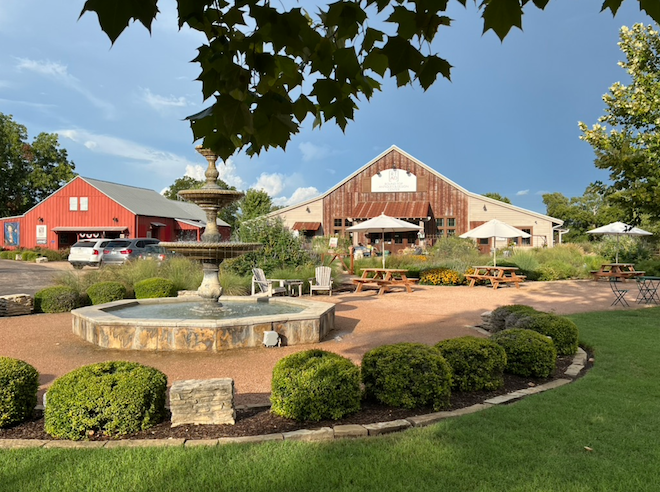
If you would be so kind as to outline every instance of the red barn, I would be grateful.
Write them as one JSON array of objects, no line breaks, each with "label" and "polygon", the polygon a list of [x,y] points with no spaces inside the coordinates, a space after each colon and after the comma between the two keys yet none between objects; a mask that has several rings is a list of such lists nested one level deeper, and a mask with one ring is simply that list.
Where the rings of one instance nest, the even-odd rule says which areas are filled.
[{"label": "red barn", "polygon": [[[0,218],[0,226],[2,230],[2,245],[5,249],[42,247],[55,250],[70,247],[79,239],[104,237],[117,238],[153,237],[165,241],[199,240],[206,223],[206,215],[200,207],[192,203],[170,200],[152,190],[124,185],[78,176],[22,215]],[[218,219],[218,228],[224,240],[229,240],[230,226]]]}]

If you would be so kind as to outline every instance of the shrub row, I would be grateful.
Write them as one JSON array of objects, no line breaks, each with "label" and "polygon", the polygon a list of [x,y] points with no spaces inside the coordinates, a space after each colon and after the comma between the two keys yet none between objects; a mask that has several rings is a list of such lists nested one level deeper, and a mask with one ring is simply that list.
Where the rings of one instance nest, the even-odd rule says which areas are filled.
[{"label": "shrub row", "polygon": [[[163,373],[153,368],[131,362],[111,361],[81,367],[55,380],[48,392],[44,416],[46,432],[54,437],[76,440],[84,439],[94,434],[113,436],[138,432],[159,423],[164,418],[167,378]],[[39,374],[33,366],[23,361],[6,357],[0,357],[0,428],[18,424],[32,417],[36,406],[39,383]]]},{"label": "shrub row", "polygon": [[497,308],[491,313],[490,326],[490,331],[494,333],[513,328],[518,328],[532,330],[551,338],[559,355],[572,355],[577,351],[579,334],[577,326],[570,320],[552,313],[540,312],[531,307],[522,305],[509,305]]},{"label": "shrub row", "polygon": [[[87,299],[94,305],[125,299],[127,293],[126,288],[122,283],[115,281],[107,281],[93,284],[81,295],[72,287],[60,285],[46,288],[39,291],[35,294],[35,312],[52,313],[67,312],[83,305],[88,304]],[[173,282],[167,279],[158,277],[143,280],[135,284],[135,297],[139,299],[163,297],[173,297],[177,295],[177,290]]]},{"label": "shrub row", "polygon": [[[402,343],[377,347],[364,354],[361,370],[349,360],[333,353],[316,350],[303,351],[281,359],[273,370],[271,401],[273,412],[284,417],[300,420],[318,421],[325,419],[337,419],[359,410],[362,397],[390,406],[412,409],[427,406],[437,410],[448,407],[452,390],[464,391],[493,390],[503,387],[503,375],[505,371],[526,376],[547,377],[554,371],[557,354],[551,339],[530,330],[511,329],[500,332],[489,340],[469,336],[439,342],[435,347],[414,343]],[[365,392],[360,389],[360,378]]]}]

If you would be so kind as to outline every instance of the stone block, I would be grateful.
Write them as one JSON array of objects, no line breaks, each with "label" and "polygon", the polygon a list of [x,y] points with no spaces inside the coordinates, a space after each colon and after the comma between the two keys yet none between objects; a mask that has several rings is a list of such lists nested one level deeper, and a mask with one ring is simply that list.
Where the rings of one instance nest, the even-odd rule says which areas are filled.
[{"label": "stone block", "polygon": [[13,295],[0,296],[0,317],[16,316],[21,315],[27,315],[32,313],[34,308],[34,302],[33,297],[27,294],[15,294]]},{"label": "stone block", "polygon": [[379,435],[384,434],[401,431],[411,427],[412,424],[408,421],[404,419],[394,420],[396,421],[383,422],[363,425],[368,430],[369,436]]},{"label": "stone block", "polygon": [[341,425],[334,426],[334,438],[351,438],[364,437],[368,436],[368,431],[363,425],[351,424]]},{"label": "stone block", "polygon": [[234,384],[232,378],[218,378],[203,380],[183,380],[174,382],[170,390],[170,406],[172,427],[189,424],[197,425],[202,424],[234,424],[236,415],[234,403]]},{"label": "stone block", "polygon": [[128,439],[124,440],[106,441],[104,448],[130,448],[153,447],[184,447],[185,439],[181,438],[179,439],[144,439],[130,440]]},{"label": "stone block", "polygon": [[10,449],[33,448],[38,448],[42,447],[50,441],[46,440],[28,439],[0,439],[0,449]]},{"label": "stone block", "polygon": [[332,427],[323,427],[318,429],[304,429],[282,433],[285,440],[309,441],[334,440],[334,433]]},{"label": "stone block", "polygon": [[226,437],[218,439],[218,444],[245,443],[257,443],[271,441],[283,441],[283,434],[279,433],[274,434],[260,435],[254,436],[232,437]]}]

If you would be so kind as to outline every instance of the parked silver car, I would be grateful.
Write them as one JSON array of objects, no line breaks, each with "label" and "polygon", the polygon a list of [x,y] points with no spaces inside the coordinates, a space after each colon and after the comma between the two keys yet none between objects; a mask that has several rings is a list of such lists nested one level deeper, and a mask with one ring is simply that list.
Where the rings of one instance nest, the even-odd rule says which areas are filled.
[{"label": "parked silver car", "polygon": [[74,268],[81,269],[85,266],[100,266],[103,255],[103,250],[113,239],[96,239],[82,240],[75,243],[71,248],[68,260]]},{"label": "parked silver car", "polygon": [[154,245],[160,242],[158,239],[148,238],[135,238],[133,239],[117,239],[113,240],[107,244],[103,251],[102,265],[120,265],[129,260],[137,258],[145,249],[149,245]]},{"label": "parked silver car", "polygon": [[175,256],[176,252],[168,250],[162,246],[158,245],[147,245],[142,252],[138,255],[138,259],[157,260],[155,261],[161,262],[166,259]]}]

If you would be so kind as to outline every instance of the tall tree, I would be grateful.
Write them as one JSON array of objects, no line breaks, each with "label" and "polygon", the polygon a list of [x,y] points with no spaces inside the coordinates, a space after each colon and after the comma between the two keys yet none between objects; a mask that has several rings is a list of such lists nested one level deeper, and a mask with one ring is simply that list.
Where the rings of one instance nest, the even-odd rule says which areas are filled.
[{"label": "tall tree", "polygon": [[502,194],[494,192],[490,192],[488,193],[484,193],[483,196],[503,202],[508,204],[512,204],[509,198],[501,195]]},{"label": "tall tree", "polygon": [[[359,98],[370,99],[374,91],[379,89],[387,71],[400,87],[416,81],[425,91],[440,76],[450,79],[451,64],[431,51],[431,46],[440,27],[450,25],[451,19],[445,15],[450,0],[341,0],[327,4],[321,0],[317,13],[312,14],[299,7],[287,9],[281,3],[263,0],[178,0],[178,27],[186,25],[206,36],[206,43],[199,47],[195,60],[201,67],[200,79],[204,99],[213,99],[213,104],[198,114],[189,116],[195,140],[203,138],[203,146],[213,150],[224,159],[243,147],[251,154],[272,147],[284,148],[305,118],[311,115],[315,126],[332,120],[343,129],[353,117]],[[96,12],[102,29],[113,43],[132,20],[138,20],[149,30],[158,12],[157,0],[121,1],[87,0],[81,13]],[[480,7],[485,32],[492,29],[501,40],[513,27],[522,28],[523,8],[531,3],[542,10],[550,0],[482,0]],[[638,0],[641,9],[660,22],[660,10],[656,0]],[[602,7],[615,13],[624,0],[606,0]],[[382,30],[371,26],[389,25]],[[464,6],[468,0],[456,0]]]},{"label": "tall tree", "polygon": [[580,122],[581,138],[592,146],[596,155],[595,162],[596,167],[609,170],[612,183],[609,200],[620,205],[626,211],[626,219],[633,223],[639,223],[644,215],[660,216],[660,130],[658,126],[660,116],[660,35],[650,26],[636,24],[631,28],[621,27],[619,45],[627,60],[618,63],[626,70],[631,80],[630,84],[615,83],[603,97],[606,106],[605,113],[590,130],[585,123]]},{"label": "tall tree", "polygon": [[265,215],[272,210],[272,200],[268,193],[263,190],[259,190],[251,188],[246,191],[244,198],[241,201],[239,206],[240,210],[239,219],[241,222]]},{"label": "tall tree", "polygon": [[568,198],[557,192],[543,195],[543,201],[546,206],[547,214],[565,221],[563,227],[570,231],[562,237],[567,241],[579,241],[587,239],[586,231],[624,218],[625,212],[619,207],[610,203],[607,187],[599,182],[589,184],[582,196]]},{"label": "tall tree", "polygon": [[11,115],[0,114],[0,183],[0,216],[8,216],[22,214],[75,177],[75,165],[69,161],[66,150],[59,147],[58,136],[55,134],[41,133],[29,144],[26,127],[15,122]]}]

